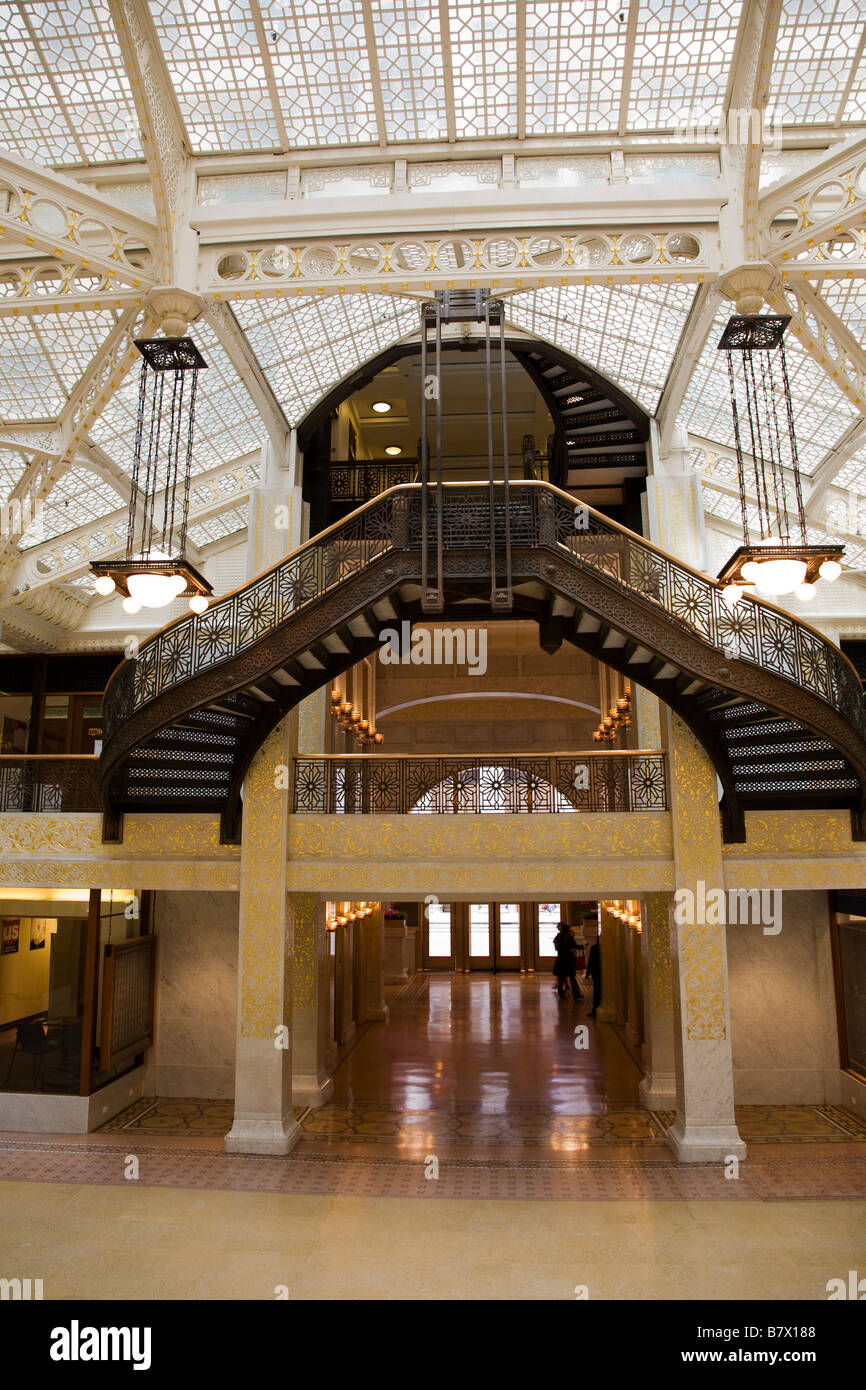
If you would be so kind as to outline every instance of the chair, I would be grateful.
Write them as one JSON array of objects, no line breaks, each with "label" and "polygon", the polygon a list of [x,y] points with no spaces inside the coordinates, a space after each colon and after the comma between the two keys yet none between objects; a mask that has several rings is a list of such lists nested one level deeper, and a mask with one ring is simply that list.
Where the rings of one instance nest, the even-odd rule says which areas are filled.
[{"label": "chair", "polygon": [[61,1043],[49,1039],[44,1024],[37,1019],[16,1024],[16,1039],[6,1076],[4,1085],[8,1085],[18,1052],[33,1057],[33,1082],[36,1087],[41,1083],[46,1054],[57,1049]]}]

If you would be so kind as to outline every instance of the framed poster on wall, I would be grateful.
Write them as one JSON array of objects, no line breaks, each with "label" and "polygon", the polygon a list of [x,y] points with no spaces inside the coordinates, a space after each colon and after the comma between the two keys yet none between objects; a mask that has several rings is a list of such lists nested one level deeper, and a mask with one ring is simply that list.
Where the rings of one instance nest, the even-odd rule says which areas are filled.
[{"label": "framed poster on wall", "polygon": [[2,918],[2,939],[0,939],[0,954],[7,955],[17,953],[19,948],[20,928],[20,918]]},{"label": "framed poster on wall", "polygon": [[48,919],[40,918],[32,918],[31,923],[29,948],[31,951],[45,949],[48,931]]}]

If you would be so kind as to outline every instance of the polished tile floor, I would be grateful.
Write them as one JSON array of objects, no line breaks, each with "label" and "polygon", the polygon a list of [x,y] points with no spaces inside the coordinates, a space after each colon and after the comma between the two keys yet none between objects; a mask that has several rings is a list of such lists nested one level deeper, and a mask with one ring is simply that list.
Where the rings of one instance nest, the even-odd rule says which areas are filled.
[{"label": "polished tile floor", "polygon": [[[289,1159],[225,1155],[222,1145],[232,1106],[219,1100],[143,1098],[96,1134],[77,1136],[0,1135],[0,1260],[46,1280],[46,1298],[271,1298],[276,1285],[288,1286],[291,1298],[573,1298],[575,1284],[587,1284],[592,1298],[824,1298],[827,1279],[866,1266],[866,1125],[834,1106],[742,1107],[737,1119],[751,1148],[735,1182],[717,1165],[678,1165],[663,1138],[670,1114],[649,1115],[637,1103],[638,1068],[616,1029],[586,1019],[586,1005],[558,1001],[545,978],[419,976],[391,998],[391,1018],[364,1031],[336,1074],[334,1098],[322,1109],[297,1112],[304,1135]],[[588,1021],[589,1048],[574,1048],[574,1027]]]}]

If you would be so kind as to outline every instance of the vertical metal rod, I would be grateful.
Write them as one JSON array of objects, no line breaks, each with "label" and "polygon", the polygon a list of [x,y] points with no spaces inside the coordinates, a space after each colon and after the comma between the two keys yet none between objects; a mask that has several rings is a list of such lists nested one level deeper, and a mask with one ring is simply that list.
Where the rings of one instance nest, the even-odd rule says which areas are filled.
[{"label": "vertical metal rod", "polygon": [[421,310],[421,441],[421,559],[422,607],[426,598],[428,583],[428,548],[427,539],[429,464],[427,430],[427,396],[426,392],[427,376],[427,328],[426,305],[422,303]]},{"label": "vertical metal rod", "polygon": [[492,383],[491,342],[490,305],[489,299],[484,306],[485,340],[485,377],[487,405],[489,511],[489,531],[491,578],[491,604],[495,603],[496,578],[495,492]]},{"label": "vertical metal rod", "polygon": [[436,509],[437,523],[437,595],[439,607],[442,606],[444,591],[443,527],[444,517],[443,463],[442,452],[442,418],[441,327],[441,307],[437,302],[436,309],[435,369],[436,373],[436,433],[437,479]]},{"label": "vertical metal rod", "polygon": [[505,581],[507,606],[511,606],[512,596],[511,527],[510,507],[507,409],[507,383],[504,306],[500,301],[499,316],[499,329],[502,431],[503,475],[504,486],[503,497],[505,544]]}]

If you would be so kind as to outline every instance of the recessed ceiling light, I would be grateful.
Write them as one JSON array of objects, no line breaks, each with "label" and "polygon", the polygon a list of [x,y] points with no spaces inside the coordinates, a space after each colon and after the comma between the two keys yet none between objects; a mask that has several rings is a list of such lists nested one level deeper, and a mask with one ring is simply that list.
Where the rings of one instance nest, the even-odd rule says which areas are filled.
[{"label": "recessed ceiling light", "polygon": [[401,454],[402,450],[400,446],[392,445],[386,447],[385,451],[387,455],[394,456]]},{"label": "recessed ceiling light", "polygon": [[372,410],[377,413],[382,414],[390,412],[391,408],[391,403],[384,401],[377,401],[372,404]]}]

